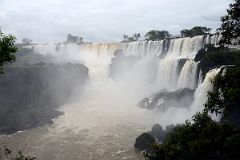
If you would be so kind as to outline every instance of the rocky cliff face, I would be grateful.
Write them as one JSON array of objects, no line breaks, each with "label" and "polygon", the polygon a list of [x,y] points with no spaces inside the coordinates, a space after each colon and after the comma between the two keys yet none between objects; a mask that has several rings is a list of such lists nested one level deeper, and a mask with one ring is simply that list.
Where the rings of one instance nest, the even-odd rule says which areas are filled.
[{"label": "rocky cliff face", "polygon": [[53,118],[54,118],[62,114],[56,110],[59,106],[63,105],[77,98],[81,92],[82,88],[88,77],[88,69],[84,66],[80,64],[51,64],[39,63],[33,65],[9,66],[5,68],[5,73],[0,76],[0,134],[3,133],[9,134],[17,131],[31,128],[46,124],[51,122]]}]

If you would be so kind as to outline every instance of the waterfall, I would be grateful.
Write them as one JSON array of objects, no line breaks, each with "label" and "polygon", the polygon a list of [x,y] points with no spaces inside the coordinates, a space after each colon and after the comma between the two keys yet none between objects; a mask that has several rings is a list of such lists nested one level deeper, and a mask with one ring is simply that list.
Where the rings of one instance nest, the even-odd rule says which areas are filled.
[{"label": "waterfall", "polygon": [[[211,86],[208,78],[215,76],[218,71],[208,73],[202,84],[201,73],[198,67],[198,62],[195,62],[194,59],[198,51],[203,48],[207,44],[212,44],[216,46],[220,38],[220,35],[204,35],[202,36],[190,37],[157,41],[142,41],[126,43],[104,43],[90,44],[92,43],[78,45],[76,44],[66,44],[62,43],[54,44],[38,45],[28,46],[33,48],[36,53],[54,56],[58,58],[61,61],[78,61],[89,67],[90,76],[93,80],[98,79],[108,78],[109,65],[114,56],[113,54],[116,49],[122,49],[125,57],[135,57],[139,59],[137,63],[134,61],[132,65],[126,64],[121,68],[123,72],[119,72],[122,82],[126,83],[128,87],[135,87],[140,92],[147,92],[143,95],[151,94],[149,93],[164,90],[173,91],[186,88],[196,90],[194,104],[203,104],[206,99],[207,92]],[[150,72],[155,74],[155,80],[149,86],[146,76],[149,76]]]},{"label": "waterfall", "polygon": [[210,70],[206,75],[206,76],[203,82],[198,86],[194,95],[194,101],[191,108],[193,113],[199,112],[199,111],[203,110],[204,106],[204,104],[207,100],[207,98],[208,92],[212,92],[213,90],[213,81],[216,76],[221,70],[221,68],[217,68],[217,69]]},{"label": "waterfall", "polygon": [[174,90],[175,87],[176,89],[176,81],[178,78],[178,64],[176,59],[172,58],[166,58],[164,59],[159,61],[158,67],[157,78],[156,82],[159,86],[159,89],[163,89]]},{"label": "waterfall", "polygon": [[197,77],[198,63],[195,62],[191,60],[188,60],[184,65],[177,82],[177,87],[180,88],[186,88],[195,89],[197,84]]},{"label": "waterfall", "polygon": [[[55,56],[59,57],[64,60],[79,60],[89,64],[89,59],[91,62],[89,67],[94,67],[92,64],[92,60],[95,59],[95,63],[99,63],[100,60],[102,65],[105,64],[105,69],[107,69],[106,65],[110,63],[113,54],[116,49],[122,49],[126,56],[133,56],[140,57],[145,60],[147,59],[150,60],[154,58],[158,58],[159,60],[158,77],[157,79],[163,81],[165,87],[161,88],[176,88],[176,86],[181,87],[187,87],[194,88],[196,83],[194,79],[196,73],[194,72],[197,67],[193,60],[197,52],[206,44],[210,44],[217,45],[220,36],[216,35],[213,36],[206,35],[202,36],[198,36],[190,38],[190,37],[157,41],[145,41],[125,43],[104,43],[90,44],[92,43],[78,45],[76,44],[68,44],[60,43],[56,44],[34,45],[29,47],[33,47],[35,52],[42,54]],[[182,68],[186,71],[179,75],[181,76],[179,80],[177,70],[178,65],[177,64],[180,59],[188,59],[192,62],[187,62],[186,66]],[[188,77],[193,79],[190,86],[186,86],[187,82],[180,82],[180,80],[184,79],[184,73],[186,81],[186,75],[188,71],[190,71]],[[164,74],[164,81],[162,78]],[[188,67],[194,67],[191,69]],[[170,72],[172,73],[165,73]]]},{"label": "waterfall", "polygon": [[205,44],[211,44],[216,45],[220,38],[219,35],[208,36],[210,35],[205,35],[203,36],[198,36],[190,38],[191,37],[172,39],[157,41],[143,41],[124,43],[97,43],[95,44],[89,43],[77,45],[78,44],[65,44],[63,43],[53,44],[33,45],[29,47],[34,47],[34,49],[37,53],[54,55],[58,54],[63,54],[68,51],[74,48],[83,53],[93,53],[99,56],[104,55],[111,55],[117,49],[123,49],[126,55],[133,55],[143,57],[152,57],[157,56],[157,57],[166,55],[169,56],[171,55],[176,57],[188,58],[192,59],[196,56],[197,51],[203,48]]}]

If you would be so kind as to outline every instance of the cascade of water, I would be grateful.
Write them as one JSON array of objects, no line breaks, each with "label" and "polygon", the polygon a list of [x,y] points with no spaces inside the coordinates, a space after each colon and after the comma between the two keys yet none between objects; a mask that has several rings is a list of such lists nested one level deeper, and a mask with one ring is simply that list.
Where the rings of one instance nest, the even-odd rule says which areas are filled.
[{"label": "cascade of water", "polygon": [[166,58],[164,59],[159,61],[158,67],[157,78],[156,82],[159,86],[159,89],[165,89],[172,90],[174,89],[176,85],[176,81],[178,73],[178,64],[176,60],[177,59],[170,58]]},{"label": "cascade of water", "polygon": [[197,84],[197,78],[198,72],[197,74],[198,68],[198,63],[195,62],[191,60],[188,60],[184,65],[182,69],[179,77],[177,83],[177,88],[186,88],[195,89]]},{"label": "cascade of water", "polygon": [[202,83],[203,78],[202,71],[200,69],[198,77],[197,86]]},{"label": "cascade of water", "polygon": [[192,113],[195,113],[203,110],[204,106],[204,102],[205,104],[207,100],[207,96],[208,92],[212,92],[213,90],[213,81],[216,76],[221,70],[221,68],[217,68],[212,70],[207,73],[205,78],[203,82],[197,87],[194,97],[194,101],[191,107],[192,111]]},{"label": "cascade of water", "polygon": [[190,38],[190,37],[174,39],[158,41],[144,41],[125,43],[102,43],[92,44],[90,43],[78,45],[74,44],[65,44],[61,43],[55,44],[37,45],[33,45],[35,51],[43,54],[64,53],[65,49],[74,48],[78,48],[78,52],[90,52],[101,55],[104,54],[112,54],[117,49],[123,49],[126,55],[133,55],[143,57],[148,57],[159,56],[163,54],[176,56],[180,56],[183,58],[188,58],[193,59],[199,49],[203,48],[205,44],[212,44],[216,45],[220,38],[219,34],[211,36],[207,35],[205,36],[198,36]]},{"label": "cascade of water", "polygon": [[[195,89],[198,84],[198,64],[195,62],[193,60],[198,51],[202,48],[207,44],[211,44],[216,45],[219,40],[221,36],[217,35],[209,36],[211,35],[205,35],[203,36],[198,36],[190,38],[190,37],[157,41],[144,41],[125,43],[113,43],[83,44],[79,45],[73,44],[64,44],[62,43],[54,45],[53,44],[41,45],[35,45],[33,46],[36,53],[48,54],[60,57],[65,60],[68,59],[75,60],[80,60],[90,69],[90,73],[94,75],[104,75],[107,76],[108,72],[108,66],[111,62],[111,58],[113,57],[113,54],[116,49],[122,49],[125,56],[135,56],[140,58],[145,61],[150,61],[153,59],[158,59],[158,66],[156,78],[156,83],[160,89],[165,89],[172,90],[182,88],[188,88]],[[184,63],[179,66],[179,61],[184,59],[189,59]],[[101,74],[98,72],[102,72]]]}]

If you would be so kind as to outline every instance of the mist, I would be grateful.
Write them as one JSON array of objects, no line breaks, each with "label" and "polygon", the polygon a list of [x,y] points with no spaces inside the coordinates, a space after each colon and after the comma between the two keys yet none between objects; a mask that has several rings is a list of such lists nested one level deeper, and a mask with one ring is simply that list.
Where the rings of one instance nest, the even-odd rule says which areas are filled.
[{"label": "mist", "polygon": [[[38,96],[39,101],[24,110],[30,110],[26,120],[18,119],[21,124],[27,124],[14,130],[14,134],[1,136],[0,142],[16,150],[24,148],[24,152],[34,155],[41,159],[51,160],[64,159],[90,159],[142,159],[141,154],[133,148],[135,138],[144,131],[148,131],[154,124],[160,124],[164,128],[169,125],[175,125],[184,123],[186,119],[190,119],[195,113],[203,110],[203,105],[207,99],[207,93],[212,90],[212,80],[220,70],[212,70],[203,78],[202,74],[198,67],[198,62],[193,61],[197,52],[207,44],[217,45],[220,35],[208,35],[157,41],[142,41],[126,43],[85,43],[81,44],[67,43],[32,44],[23,46],[24,53],[28,50],[29,54],[20,54],[17,60],[12,67],[22,68],[21,76],[23,80],[33,74],[29,80],[37,83],[26,83],[26,93]],[[25,74],[26,68],[43,70],[43,72],[33,72]],[[6,75],[6,79],[13,79],[14,75],[10,76]],[[40,117],[33,122],[31,117]],[[39,107],[48,109],[35,109]],[[51,93],[50,97],[45,93]],[[57,112],[62,114],[53,114]]]},{"label": "mist", "polygon": [[[164,127],[171,124],[177,124],[184,123],[186,119],[190,119],[192,115],[204,107],[199,107],[206,102],[206,93],[212,88],[207,83],[211,80],[206,80],[205,85],[207,89],[199,91],[200,84],[202,82],[198,68],[198,64],[191,59],[204,44],[200,43],[204,37],[199,35],[199,37],[178,39],[174,40],[167,53],[163,52],[164,45],[160,40],[159,44],[149,48],[146,44],[150,46],[156,42],[134,42],[127,44],[122,43],[85,44],[81,45],[71,44],[52,44],[29,46],[33,47],[35,52],[39,54],[55,56],[55,63],[79,63],[85,65],[89,71],[89,79],[84,88],[83,92],[80,96],[77,92],[73,97],[78,97],[68,106],[76,106],[70,109],[76,108],[76,112],[80,110],[83,105],[88,108],[93,112],[101,114],[107,114],[112,116],[111,123],[115,120],[121,122],[123,119],[115,119],[114,115],[120,112],[125,114],[124,118],[126,121],[132,116],[139,116],[139,120],[145,114],[153,114],[150,119],[149,126],[159,122]],[[143,98],[153,96],[158,93],[165,92],[174,94],[178,91],[185,88],[188,88],[194,91],[197,90],[196,94],[205,94],[199,97],[205,97],[201,100],[196,100],[199,96],[191,93],[192,97],[187,96],[183,98],[173,97],[170,101],[168,93],[165,97],[157,100],[167,101],[167,107],[161,109],[161,104],[155,108],[152,112],[147,109],[143,109],[137,105]],[[217,43],[214,41],[210,42],[215,38],[213,37],[204,38],[205,43]],[[62,107],[63,112],[67,115],[67,107]],[[178,49],[178,43],[182,43],[186,44]],[[78,120],[73,120],[71,124],[77,124]],[[159,53],[161,47],[163,51]],[[184,59],[184,63],[179,61]],[[161,58],[160,54],[165,55]],[[101,121],[100,117],[97,121]],[[168,117],[175,117],[170,119]]]}]

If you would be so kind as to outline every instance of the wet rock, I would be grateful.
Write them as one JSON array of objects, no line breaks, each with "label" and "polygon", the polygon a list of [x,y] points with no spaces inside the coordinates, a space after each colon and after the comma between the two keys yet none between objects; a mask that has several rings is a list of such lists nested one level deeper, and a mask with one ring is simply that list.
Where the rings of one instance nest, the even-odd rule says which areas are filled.
[{"label": "wet rock", "polygon": [[164,130],[163,130],[161,125],[157,124],[155,124],[152,128],[150,132],[148,133],[153,137],[159,142],[163,142],[165,140],[167,132]]},{"label": "wet rock", "polygon": [[19,131],[33,128],[47,124],[52,122],[52,120],[62,114],[62,113],[57,110],[59,106],[63,105],[78,98],[79,94],[88,78],[88,68],[80,64],[50,64],[40,63],[33,65],[23,65],[25,64],[18,65],[14,64],[14,65],[5,67],[5,73],[0,76],[0,134],[10,134]]},{"label": "wet rock", "polygon": [[178,108],[180,107],[184,108],[188,107],[192,104],[194,97],[193,98],[195,90],[186,88],[185,89],[181,89],[174,91],[163,91],[153,95],[149,97],[147,97],[140,101],[138,104],[139,107],[149,109],[155,109],[163,111],[169,108],[170,107],[174,107]]},{"label": "wet rock", "polygon": [[154,124],[150,131],[143,133],[138,137],[137,137],[136,141],[134,145],[134,147],[140,149],[142,151],[146,151],[147,153],[151,152],[153,148],[152,148],[154,144],[159,144],[163,143],[171,132],[173,132],[173,131],[176,126],[172,124],[166,126],[166,130],[163,130],[162,126],[158,124]]},{"label": "wet rock", "polygon": [[187,60],[188,60],[190,59],[183,58],[181,59],[180,59],[177,61],[178,65],[178,73],[179,75],[183,67]]},{"label": "wet rock", "polygon": [[152,150],[152,147],[155,143],[155,139],[148,133],[143,133],[138,137],[136,139],[136,143],[135,141],[134,147],[141,150],[142,151],[146,151],[148,152]]}]

